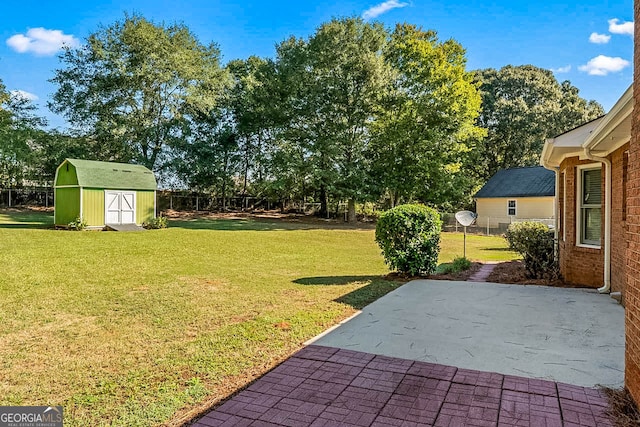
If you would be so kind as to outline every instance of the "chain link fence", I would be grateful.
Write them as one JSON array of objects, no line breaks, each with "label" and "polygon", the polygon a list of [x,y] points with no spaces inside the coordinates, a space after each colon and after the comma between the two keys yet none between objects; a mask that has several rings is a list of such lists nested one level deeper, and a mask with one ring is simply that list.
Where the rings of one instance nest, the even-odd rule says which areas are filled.
[{"label": "chain link fence", "polygon": [[[467,227],[467,233],[490,235],[501,235],[505,233],[511,223],[530,221],[543,223],[552,229],[555,225],[555,218],[523,218],[504,216],[506,217],[497,217],[483,218],[479,217],[473,225]],[[443,231],[463,231],[464,227],[456,221],[454,213],[441,213],[443,224]]]},{"label": "chain link fence", "polygon": [[24,187],[22,188],[0,188],[0,207],[4,208],[13,207],[24,207],[28,206],[45,207],[53,207],[54,203],[54,194],[52,188],[42,187]]}]

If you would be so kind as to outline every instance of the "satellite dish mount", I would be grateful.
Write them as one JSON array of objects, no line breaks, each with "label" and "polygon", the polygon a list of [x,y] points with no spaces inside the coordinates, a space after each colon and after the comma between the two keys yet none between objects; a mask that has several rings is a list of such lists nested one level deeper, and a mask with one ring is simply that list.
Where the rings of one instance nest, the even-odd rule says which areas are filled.
[{"label": "satellite dish mount", "polygon": [[476,220],[478,215],[473,212],[464,210],[466,211],[458,211],[455,215],[456,220],[464,227],[463,250],[463,257],[466,258],[466,227],[472,225]]}]

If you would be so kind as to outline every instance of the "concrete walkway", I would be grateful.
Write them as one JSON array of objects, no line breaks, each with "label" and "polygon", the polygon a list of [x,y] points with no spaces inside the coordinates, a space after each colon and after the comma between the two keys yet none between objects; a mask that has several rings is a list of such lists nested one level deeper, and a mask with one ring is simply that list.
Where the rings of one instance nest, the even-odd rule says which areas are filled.
[{"label": "concrete walkway", "polygon": [[475,273],[468,278],[468,281],[475,282],[486,282],[486,280],[493,271],[497,263],[489,263],[482,264],[482,267]]},{"label": "concrete walkway", "polygon": [[612,299],[593,290],[464,282],[419,280],[408,283],[364,308],[360,314],[314,342],[315,344],[395,357],[454,366],[461,368],[550,380],[590,387],[601,385],[616,387],[623,386],[624,366],[624,309]]},{"label": "concrete walkway", "polygon": [[533,426],[540,427],[563,426],[572,427],[576,426],[608,427],[613,425],[604,413],[607,403],[603,395],[597,390],[546,381],[460,369],[454,367],[394,358],[335,348],[312,345],[303,349],[240,393],[197,421],[195,426],[347,426],[429,426],[446,427],[469,426]]}]

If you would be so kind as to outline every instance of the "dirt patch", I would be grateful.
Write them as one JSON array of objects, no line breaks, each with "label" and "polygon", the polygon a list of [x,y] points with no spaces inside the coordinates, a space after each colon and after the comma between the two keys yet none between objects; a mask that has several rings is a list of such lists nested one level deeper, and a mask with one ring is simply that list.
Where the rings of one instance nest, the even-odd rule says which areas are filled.
[{"label": "dirt patch", "polygon": [[485,281],[489,282],[509,284],[540,285],[559,287],[581,288],[586,286],[568,283],[560,278],[554,279],[531,279],[526,277],[526,272],[523,261],[519,260],[511,261],[498,263]]},{"label": "dirt patch", "polygon": [[366,229],[375,229],[375,222],[364,222],[350,223],[346,222],[342,219],[326,219],[315,216],[295,213],[283,213],[277,210],[244,212],[240,211],[234,212],[184,211],[166,210],[161,213],[169,219],[180,220],[207,219],[216,220],[249,220],[267,222],[278,222],[308,225],[335,227]]}]

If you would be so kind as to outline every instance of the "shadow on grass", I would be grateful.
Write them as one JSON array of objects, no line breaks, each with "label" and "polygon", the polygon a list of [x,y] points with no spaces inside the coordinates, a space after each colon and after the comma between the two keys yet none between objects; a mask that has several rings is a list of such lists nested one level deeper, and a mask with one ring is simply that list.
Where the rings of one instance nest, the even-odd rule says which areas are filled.
[{"label": "shadow on grass", "polygon": [[275,220],[245,219],[200,219],[178,220],[169,220],[169,228],[179,228],[195,230],[239,231],[279,231],[302,230],[351,230],[362,229],[362,227],[345,224],[327,223],[314,223],[290,220],[285,221]]},{"label": "shadow on grass", "polygon": [[18,209],[0,209],[0,228],[24,229],[43,228],[53,228],[53,215],[48,212],[44,212]]},{"label": "shadow on grass", "polygon": [[305,285],[341,286],[358,282],[363,282],[367,284],[359,288],[337,298],[333,301],[340,303],[349,305],[356,309],[361,309],[371,303],[402,285],[405,281],[396,281],[388,280],[383,276],[323,276],[319,277],[312,277],[296,279],[294,283]]},{"label": "shadow on grass", "polygon": [[484,248],[480,248],[480,250],[485,251],[491,251],[508,252],[513,252],[513,250],[507,247],[506,248],[492,247],[486,247]]}]

